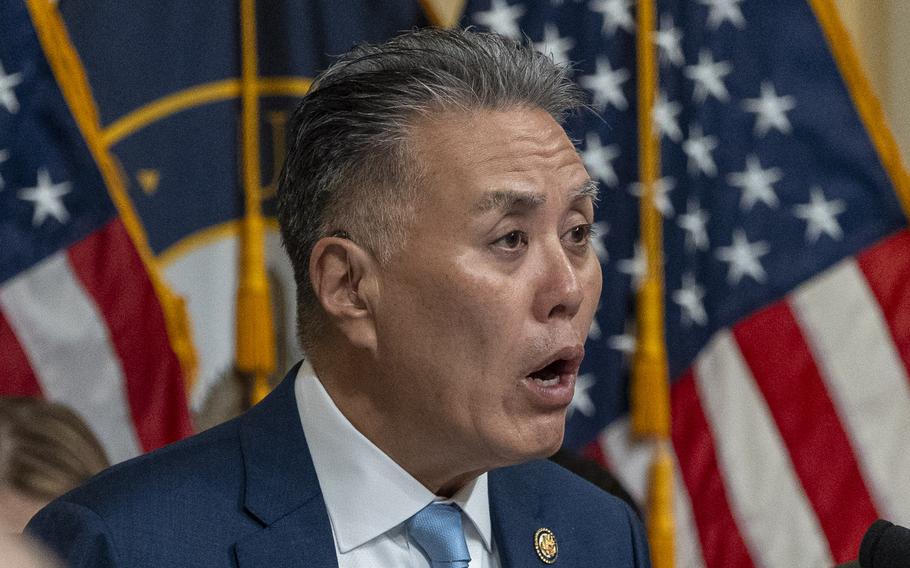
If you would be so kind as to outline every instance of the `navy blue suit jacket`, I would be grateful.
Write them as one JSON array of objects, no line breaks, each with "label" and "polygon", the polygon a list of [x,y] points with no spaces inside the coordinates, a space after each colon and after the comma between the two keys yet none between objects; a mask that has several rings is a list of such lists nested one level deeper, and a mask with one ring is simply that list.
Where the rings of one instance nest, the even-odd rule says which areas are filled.
[{"label": "navy blue suit jacket", "polygon": [[[293,389],[296,367],[264,401],[240,417],[184,441],[115,466],[39,511],[26,530],[47,544],[72,566],[85,567],[337,567],[333,538],[324,502],[300,422]],[[644,568],[649,566],[647,547],[637,518],[624,503],[548,461],[537,461],[492,471],[489,475],[490,504],[494,536],[504,568],[543,567],[531,540],[539,527],[553,530],[559,547],[555,567],[591,567]]]}]

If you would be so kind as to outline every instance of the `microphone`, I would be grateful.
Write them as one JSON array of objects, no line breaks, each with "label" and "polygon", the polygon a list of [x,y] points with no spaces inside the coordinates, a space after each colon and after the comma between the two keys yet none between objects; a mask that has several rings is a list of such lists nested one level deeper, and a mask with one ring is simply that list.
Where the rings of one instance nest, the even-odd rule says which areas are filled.
[{"label": "microphone", "polygon": [[859,564],[860,568],[905,568],[910,565],[910,529],[879,519],[873,523],[864,536],[860,547]]}]

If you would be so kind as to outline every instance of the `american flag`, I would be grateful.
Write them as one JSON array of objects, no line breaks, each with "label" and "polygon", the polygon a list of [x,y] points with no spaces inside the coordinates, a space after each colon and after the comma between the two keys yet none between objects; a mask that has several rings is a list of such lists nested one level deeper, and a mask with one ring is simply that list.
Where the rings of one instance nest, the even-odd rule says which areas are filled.
[{"label": "american flag", "polygon": [[98,125],[91,103],[80,89],[84,77],[67,54],[70,48],[51,2],[12,2],[0,3],[0,395],[40,396],[69,405],[87,421],[115,462],[179,439],[192,431],[185,396],[185,373],[171,342],[175,331],[168,323],[163,299],[137,243],[108,191],[120,182],[112,161],[94,141]]},{"label": "american flag", "polygon": [[646,266],[638,228],[636,33],[648,33],[659,52],[659,92],[650,114],[660,136],[662,168],[654,203],[663,218],[666,334],[671,380],[672,445],[675,455],[676,565],[681,567],[828,566],[855,558],[864,530],[879,516],[907,525],[910,518],[910,233],[906,229],[909,200],[905,174],[875,105],[856,74],[832,4],[825,0],[657,0],[657,29],[640,31],[632,0],[470,1],[463,23],[518,38],[525,34],[556,61],[573,62],[575,80],[590,93],[596,114],[584,112],[567,125],[591,174],[600,181],[605,194],[598,211],[596,248],[604,268],[604,292],[569,422],[567,445],[598,454],[642,501],[652,446],[630,440],[627,395],[628,355],[635,350],[634,293]]}]

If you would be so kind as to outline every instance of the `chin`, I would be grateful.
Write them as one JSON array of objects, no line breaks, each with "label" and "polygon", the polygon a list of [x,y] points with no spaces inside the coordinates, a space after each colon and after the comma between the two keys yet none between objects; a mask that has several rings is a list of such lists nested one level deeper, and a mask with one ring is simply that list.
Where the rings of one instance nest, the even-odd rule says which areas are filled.
[{"label": "chin", "polygon": [[560,448],[564,439],[565,425],[564,416],[562,416],[558,423],[544,422],[536,425],[534,429],[518,440],[514,440],[503,454],[507,455],[507,462],[500,465],[512,465],[538,459],[545,459],[556,453]]},{"label": "chin", "polygon": [[561,429],[559,436],[548,444],[545,445],[538,454],[534,456],[534,459],[541,459],[548,458],[557,452],[561,448],[564,438],[564,429]]}]

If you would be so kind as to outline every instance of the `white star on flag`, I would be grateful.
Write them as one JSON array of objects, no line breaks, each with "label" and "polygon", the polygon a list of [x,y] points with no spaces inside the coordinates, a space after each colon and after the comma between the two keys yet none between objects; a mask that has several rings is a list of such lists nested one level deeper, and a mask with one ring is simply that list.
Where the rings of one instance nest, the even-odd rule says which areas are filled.
[{"label": "white star on flag", "polygon": [[21,73],[17,73],[7,74],[1,62],[0,64],[0,103],[10,114],[16,114],[20,108],[18,100],[15,94],[14,88],[23,82]]},{"label": "white star on flag", "polygon": [[660,20],[660,27],[658,31],[654,33],[654,42],[658,47],[660,51],[660,60],[662,64],[670,63],[678,67],[683,65],[685,61],[683,52],[681,48],[681,42],[683,38],[682,31],[674,26],[672,15],[668,14],[663,14]]},{"label": "white star on flag", "polygon": [[616,30],[620,28],[631,34],[634,33],[635,23],[631,13],[631,8],[632,0],[594,0],[588,4],[589,9],[603,16],[603,20],[602,33],[611,35],[615,34]]},{"label": "white star on flag", "polygon": [[634,246],[634,251],[632,259],[625,259],[617,261],[617,270],[622,273],[630,276],[632,280],[632,285],[635,290],[639,290],[647,273],[647,260],[645,252],[641,244],[637,242]]},{"label": "white star on flag", "polygon": [[759,283],[763,283],[767,277],[766,273],[758,259],[770,252],[770,247],[766,241],[749,242],[743,230],[737,228],[733,233],[733,243],[727,247],[718,247],[715,253],[716,259],[728,263],[728,269],[727,280],[729,284],[735,286],[742,280],[743,276],[748,276]]},{"label": "white star on flag", "polygon": [[681,112],[682,108],[681,104],[674,101],[669,101],[666,93],[660,92],[652,110],[652,118],[661,136],[665,135],[675,142],[679,142],[683,139],[683,134],[678,122],[677,117]]},{"label": "white star on flag", "polygon": [[686,66],[683,74],[695,83],[693,97],[697,103],[705,102],[709,94],[724,103],[728,100],[729,94],[722,79],[732,72],[732,65],[725,61],[715,62],[710,50],[702,49],[699,54],[698,64]]},{"label": "white star on flag", "polygon": [[34,203],[35,207],[32,221],[34,226],[40,226],[50,215],[61,223],[66,223],[69,218],[69,213],[63,204],[61,197],[71,192],[69,181],[53,184],[50,175],[46,168],[40,168],[37,174],[37,185],[33,187],[20,189],[17,195],[20,199]]},{"label": "white star on flag", "polygon": [[708,24],[712,30],[717,30],[725,21],[729,21],[737,28],[742,29],[746,27],[746,22],[739,5],[743,0],[699,0],[699,3],[709,7]]},{"label": "white star on flag", "polygon": [[575,384],[575,388],[574,395],[569,405],[568,414],[570,417],[576,410],[584,415],[589,417],[594,415],[596,409],[592,399],[588,391],[595,383],[595,377],[591,374],[586,373],[577,376]]},{"label": "white star on flag", "polygon": [[633,317],[626,320],[625,327],[623,334],[611,336],[607,341],[607,346],[620,352],[627,356],[633,355],[637,346],[636,331],[636,325],[635,318]]},{"label": "white star on flag", "polygon": [[764,80],[761,85],[761,94],[759,98],[753,99],[745,99],[742,104],[743,108],[748,111],[756,114],[756,119],[754,131],[756,136],[762,137],[768,133],[772,128],[784,134],[790,134],[792,128],[786,113],[792,110],[796,107],[795,97],[791,96],[778,96],[773,83]]},{"label": "white star on flag", "polygon": [[701,125],[697,124],[692,124],[689,129],[689,138],[684,142],[682,147],[684,152],[688,158],[688,172],[693,176],[699,173],[699,172],[709,177],[715,177],[717,174],[717,168],[713,158],[712,153],[718,146],[718,139],[714,136],[704,136]]},{"label": "white star on flag", "polygon": [[681,319],[684,326],[688,327],[695,323],[700,326],[706,326],[708,319],[703,303],[705,292],[704,288],[698,284],[692,274],[687,273],[683,275],[681,288],[673,292],[672,297],[673,301],[681,307]]},{"label": "white star on flag", "polygon": [[535,42],[534,47],[536,50],[547,55],[551,56],[554,62],[560,65],[569,65],[571,62],[568,54],[575,44],[574,40],[568,37],[561,36],[557,27],[552,24],[546,24],[544,28],[544,36],[541,42]]},{"label": "white star on flag", "polygon": [[597,131],[587,132],[585,145],[585,149],[582,153],[582,159],[588,172],[595,178],[600,180],[609,187],[615,187],[619,185],[619,180],[611,162],[620,156],[619,146],[615,144],[604,147]]},{"label": "white star on flag", "polygon": [[846,205],[844,201],[839,199],[827,201],[821,187],[815,186],[810,189],[810,202],[806,204],[799,204],[793,207],[795,216],[807,222],[806,233],[806,242],[811,243],[817,242],[820,236],[824,234],[835,240],[842,240],[843,232],[836,217],[846,210]]},{"label": "white star on flag", "polygon": [[[0,149],[0,164],[8,160],[9,156],[8,150],[4,149]],[[1,172],[0,174],[0,191],[5,187],[5,182]]]},{"label": "white star on flag", "polygon": [[732,173],[727,176],[728,184],[740,187],[743,191],[740,203],[741,210],[750,211],[755,204],[760,201],[771,208],[777,207],[779,203],[777,196],[773,188],[773,184],[781,180],[783,176],[779,168],[763,169],[757,156],[753,154],[747,157],[747,166],[745,171],[737,173]]},{"label": "white star on flag", "polygon": [[600,327],[596,317],[593,319],[588,331],[587,338],[591,340],[598,340],[602,335],[602,331]]},{"label": "white star on flag", "polygon": [[591,239],[592,246],[597,257],[600,262],[603,263],[607,262],[609,257],[607,248],[603,239],[609,234],[609,224],[603,221],[598,221],[591,224],[591,229],[593,238]]},{"label": "white star on flag", "polygon": [[478,12],[474,14],[474,20],[479,24],[487,27],[498,34],[517,40],[521,39],[521,32],[518,22],[519,18],[525,13],[525,8],[521,5],[509,5],[507,0],[491,0],[490,10]]},{"label": "white star on flag", "polygon": [[[676,186],[676,182],[674,178],[667,176],[654,181],[653,204],[664,218],[670,218],[676,213],[668,195]],[[629,190],[632,195],[641,198],[644,193],[644,185],[640,182],[631,183]]]},{"label": "white star on flag", "polygon": [[598,57],[596,63],[596,72],[592,75],[586,75],[579,78],[581,86],[593,92],[593,106],[601,112],[605,111],[609,104],[621,111],[628,109],[628,103],[621,86],[630,78],[630,73],[624,68],[613,70],[608,60],[604,57]]},{"label": "white star on flag", "polygon": [[690,198],[687,203],[687,209],[686,213],[679,215],[677,219],[678,226],[686,232],[685,241],[686,249],[690,252],[709,249],[709,242],[706,227],[709,218],[709,214],[700,208],[700,202],[696,199]]}]

